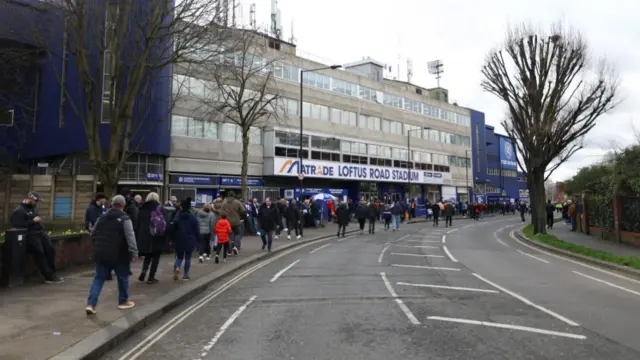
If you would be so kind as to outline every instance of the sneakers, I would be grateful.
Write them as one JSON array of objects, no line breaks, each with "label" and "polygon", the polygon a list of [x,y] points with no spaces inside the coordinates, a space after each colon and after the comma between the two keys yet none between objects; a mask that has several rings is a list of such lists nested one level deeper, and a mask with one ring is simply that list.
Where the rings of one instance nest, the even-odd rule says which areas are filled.
[{"label": "sneakers", "polygon": [[278,239],[280,237],[278,235],[274,235],[274,239]]},{"label": "sneakers", "polygon": [[223,262],[226,263],[227,262],[227,258],[225,258],[227,257],[223,258]]},{"label": "sneakers", "polygon": [[239,250],[236,248],[238,247],[234,247],[233,249],[233,253],[234,255],[238,255],[239,254]]},{"label": "sneakers", "polygon": [[287,232],[288,230],[288,228],[284,228],[283,231],[283,232]]},{"label": "sneakers", "polygon": [[199,256],[199,262],[202,263],[204,262],[204,257],[203,256]]},{"label": "sneakers", "polygon": [[88,315],[92,315],[96,314],[96,308],[94,306],[88,305],[87,305],[85,309],[86,314]]},{"label": "sneakers", "polygon": [[215,257],[215,260],[214,260],[217,265],[219,262],[219,257],[217,254]]},{"label": "sneakers", "polygon": [[300,235],[296,236],[296,240],[297,238],[298,240],[302,238],[302,237],[303,236]]},{"label": "sneakers", "polygon": [[205,260],[210,261],[211,260],[211,256],[209,255],[207,255],[205,259]]},{"label": "sneakers", "polygon": [[261,234],[259,231],[257,232],[256,233],[257,236],[261,236]]},{"label": "sneakers", "polygon": [[118,305],[118,309],[123,310],[130,309],[134,307],[135,305],[136,304],[132,301],[127,301]]},{"label": "sneakers", "polygon": [[291,239],[291,235],[287,235],[287,239],[291,240],[289,239]]},{"label": "sneakers", "polygon": [[146,283],[149,284],[154,284],[158,283],[158,280],[154,278],[149,278]]},{"label": "sneakers", "polygon": [[182,278],[183,281],[189,281],[190,279],[189,275],[184,275]]},{"label": "sneakers", "polygon": [[54,275],[50,276],[52,277],[48,279],[45,279],[45,283],[50,284],[60,284],[64,282],[65,281],[61,278],[54,274]]},{"label": "sneakers", "polygon": [[177,281],[179,277],[179,275],[180,269],[176,267],[174,270],[174,274],[173,279]]}]

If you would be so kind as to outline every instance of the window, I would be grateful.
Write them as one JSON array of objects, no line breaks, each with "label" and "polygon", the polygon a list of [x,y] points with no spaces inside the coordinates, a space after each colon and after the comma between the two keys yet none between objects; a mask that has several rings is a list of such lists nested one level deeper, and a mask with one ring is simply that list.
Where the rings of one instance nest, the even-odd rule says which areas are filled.
[{"label": "window", "polygon": [[171,131],[172,135],[181,136],[187,136],[187,133],[189,118],[184,116],[174,115],[172,116],[172,120]]},{"label": "window", "polygon": [[428,140],[440,142],[440,133],[439,131],[430,129],[431,130],[427,130],[427,132]]},{"label": "window", "polygon": [[201,138],[204,137],[204,123],[202,120],[191,118],[189,118],[188,127],[188,136]]},{"label": "window", "polygon": [[8,127],[13,126],[14,122],[14,110],[12,109],[0,109],[0,126],[6,126]]},{"label": "window", "polygon": [[261,139],[262,133],[262,132],[260,128],[256,127],[250,127],[249,132],[249,136],[250,144],[259,145],[262,143],[262,137]]},{"label": "window", "polygon": [[381,119],[377,117],[363,115],[361,114],[359,115],[360,121],[359,127],[362,128],[367,128],[371,130],[378,131],[382,130],[381,129]]},{"label": "window", "polygon": [[216,140],[218,139],[218,123],[214,122],[204,122],[204,137],[205,139]]},{"label": "window", "polygon": [[313,148],[326,150],[333,151],[340,151],[340,140],[333,138],[329,138],[317,136],[313,136],[311,139],[311,147]]},{"label": "window", "polygon": [[330,119],[331,117],[331,122],[339,124],[341,123],[342,111],[342,110],[334,108],[331,109],[331,114]]},{"label": "window", "polygon": [[424,137],[422,136],[423,131],[419,130],[422,128],[419,126],[412,125],[406,124],[404,124],[404,133],[405,137],[406,135],[410,134],[411,137],[420,138]]},{"label": "window", "polygon": [[359,88],[359,97],[364,100],[372,101],[377,102],[377,94],[376,90],[360,85]]},{"label": "window", "polygon": [[[300,147],[300,134],[291,133],[280,131],[276,131],[275,136],[275,141],[277,145],[295,146]],[[303,147],[309,147],[309,136],[304,134],[302,138],[303,142]]]},{"label": "window", "polygon": [[403,105],[403,98],[395,95],[387,94],[385,92],[384,96],[384,100],[383,101],[384,105],[390,106],[403,109],[402,103]]},{"label": "window", "polygon": [[408,154],[406,149],[394,148],[392,148],[392,154],[391,154],[393,159],[407,160],[407,154]]},{"label": "window", "polygon": [[297,100],[289,99],[285,99],[284,102],[285,110],[287,115],[294,116],[298,116],[299,114],[299,103]]},{"label": "window", "polygon": [[237,140],[241,138],[241,136],[238,125],[231,123],[222,123],[221,126],[220,140],[230,142],[237,142],[239,141]]}]

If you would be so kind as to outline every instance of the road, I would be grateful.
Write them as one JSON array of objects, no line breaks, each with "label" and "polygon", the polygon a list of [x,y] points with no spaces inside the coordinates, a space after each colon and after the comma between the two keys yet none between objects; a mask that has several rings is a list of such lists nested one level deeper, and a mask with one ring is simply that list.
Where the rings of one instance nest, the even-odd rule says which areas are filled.
[{"label": "road", "polygon": [[103,358],[108,360],[161,359],[221,360],[406,359],[640,359],[638,308],[640,304],[640,283],[534,250],[515,241],[508,233],[522,224],[514,215],[477,221],[456,221],[453,228],[435,227],[426,223],[405,225],[397,232],[385,232],[379,227],[375,235],[366,234],[320,242],[281,254],[244,272],[223,279],[209,292],[176,309],[144,331],[133,336]]}]

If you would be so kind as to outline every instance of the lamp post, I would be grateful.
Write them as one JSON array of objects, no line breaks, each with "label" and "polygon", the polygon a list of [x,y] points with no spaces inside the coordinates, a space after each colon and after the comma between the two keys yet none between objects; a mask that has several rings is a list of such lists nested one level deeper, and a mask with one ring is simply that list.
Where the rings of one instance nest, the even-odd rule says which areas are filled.
[{"label": "lamp post", "polygon": [[429,130],[432,128],[426,127],[422,127],[420,128],[412,129],[407,131],[407,169],[408,179],[407,183],[408,187],[407,192],[408,196],[407,203],[408,203],[411,197],[411,171],[412,167],[410,167],[411,161],[411,151],[410,144],[411,132],[419,130],[421,131],[424,130]]},{"label": "lamp post", "polygon": [[465,149],[465,159],[466,179],[466,184],[467,198],[467,202],[471,201],[470,200],[469,185],[469,179],[468,175],[469,167],[469,151],[471,151],[467,149],[466,151]]},{"label": "lamp post", "polygon": [[298,176],[300,183],[300,195],[299,200],[302,201],[304,192],[303,183],[304,174],[303,173],[303,77],[305,72],[313,72],[322,70],[333,69],[338,69],[342,67],[342,65],[332,65],[328,66],[314,69],[303,70],[305,69],[300,69],[300,93],[299,116],[300,122],[299,145],[299,172]]}]

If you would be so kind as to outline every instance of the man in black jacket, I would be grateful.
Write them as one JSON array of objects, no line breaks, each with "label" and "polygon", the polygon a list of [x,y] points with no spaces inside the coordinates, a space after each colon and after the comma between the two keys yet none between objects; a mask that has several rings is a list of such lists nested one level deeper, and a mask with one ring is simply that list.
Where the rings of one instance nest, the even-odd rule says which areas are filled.
[{"label": "man in black jacket", "polygon": [[259,208],[257,217],[260,225],[260,235],[263,243],[262,250],[266,248],[268,252],[271,252],[274,231],[280,227],[281,222],[280,213],[275,205],[271,203],[271,198],[266,198],[263,204]]},{"label": "man in black jacket", "polygon": [[124,212],[128,215],[132,222],[134,229],[136,229],[137,222],[139,210],[138,205],[134,199],[131,195],[131,191],[127,188],[123,188],[120,194],[125,198],[126,204],[124,208]]},{"label": "man in black jacket", "polygon": [[376,204],[375,199],[371,199],[368,206],[368,213],[369,229],[369,233],[374,235],[375,231],[375,225],[376,221],[378,221],[380,214],[380,210]]},{"label": "man in black jacket", "polygon": [[88,301],[85,310],[88,315],[95,314],[97,302],[105,281],[111,272],[115,272],[118,284],[119,298],[118,308],[122,310],[131,308],[136,305],[130,300],[128,295],[130,268],[130,263],[138,257],[138,252],[133,225],[131,219],[124,211],[126,200],[122,195],[116,195],[112,201],[112,208],[100,217],[94,226],[92,231],[93,247],[93,258],[96,264],[94,279],[89,292]]},{"label": "man in black jacket", "polygon": [[292,199],[286,211],[287,224],[288,230],[287,229],[288,234],[287,238],[291,240],[291,229],[293,225],[295,233],[297,239],[301,239],[303,235],[302,222],[301,224],[302,218],[302,214],[295,199]]},{"label": "man in black jacket", "polygon": [[91,231],[98,218],[104,213],[104,205],[106,201],[106,196],[102,193],[97,193],[94,199],[90,204],[85,213],[85,228],[87,231]]},{"label": "man in black jacket", "polygon": [[55,249],[48,235],[44,232],[44,228],[41,222],[41,218],[38,214],[36,207],[41,198],[38,193],[31,191],[26,198],[11,214],[10,223],[13,228],[26,229],[26,248],[33,256],[37,267],[45,279],[45,282],[50,284],[57,283],[62,283],[63,279],[59,278],[55,273]]}]

